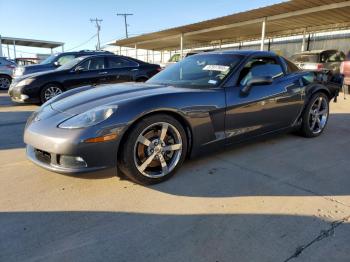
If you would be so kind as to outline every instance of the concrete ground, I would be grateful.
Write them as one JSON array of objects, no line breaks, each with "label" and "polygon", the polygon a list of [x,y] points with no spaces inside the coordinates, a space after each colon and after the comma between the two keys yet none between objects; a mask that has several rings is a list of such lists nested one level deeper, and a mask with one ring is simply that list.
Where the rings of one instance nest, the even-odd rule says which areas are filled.
[{"label": "concrete ground", "polygon": [[349,261],[350,221],[350,97],[345,102],[341,97],[338,104],[331,104],[331,114],[328,128],[320,138],[308,139],[289,134],[245,145],[196,160],[188,161],[174,178],[165,183],[150,187],[140,186],[113,176],[80,178],[60,175],[43,170],[26,160],[22,136],[25,120],[36,106],[13,106],[5,93],[0,93],[0,261],[192,261],[260,261],[318,261]]}]

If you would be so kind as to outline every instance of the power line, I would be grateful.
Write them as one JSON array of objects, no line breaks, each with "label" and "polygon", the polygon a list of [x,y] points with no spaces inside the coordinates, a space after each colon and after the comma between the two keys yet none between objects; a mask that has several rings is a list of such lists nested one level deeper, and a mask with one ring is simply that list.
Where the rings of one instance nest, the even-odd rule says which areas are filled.
[{"label": "power line", "polygon": [[101,49],[100,44],[100,38],[101,22],[104,20],[96,18],[94,19],[90,19],[91,24],[92,23],[94,22],[96,26],[97,30],[97,35],[98,39],[97,46],[97,50],[100,50]]},{"label": "power line", "polygon": [[126,13],[117,13],[117,16],[122,16],[124,17],[125,29],[126,38],[128,38],[128,27],[129,25],[127,23],[127,16],[131,16],[134,14]]},{"label": "power line", "polygon": [[65,51],[67,52],[78,48],[86,44],[92,40],[92,39],[96,37],[97,34],[94,35],[84,42],[74,47],[67,50]]}]

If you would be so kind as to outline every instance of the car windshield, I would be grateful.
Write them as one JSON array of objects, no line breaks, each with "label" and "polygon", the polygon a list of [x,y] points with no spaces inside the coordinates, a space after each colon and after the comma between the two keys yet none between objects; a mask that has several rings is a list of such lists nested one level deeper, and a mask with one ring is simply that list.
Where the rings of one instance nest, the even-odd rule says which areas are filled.
[{"label": "car windshield", "polygon": [[203,55],[197,55],[191,56],[174,65],[170,66],[153,77],[146,83],[162,84],[183,86],[196,87],[209,87],[207,88],[218,86],[241,60],[241,56],[229,54],[207,54]]},{"label": "car windshield", "polygon": [[49,64],[51,63],[57,58],[58,54],[53,54],[55,55],[52,55],[48,57],[39,64]]},{"label": "car windshield", "polygon": [[64,70],[71,69],[78,64],[87,57],[79,57],[74,59],[73,59],[61,66],[56,69],[57,70]]},{"label": "car windshield", "polygon": [[291,57],[290,60],[299,63],[319,63],[319,54],[296,54]]}]

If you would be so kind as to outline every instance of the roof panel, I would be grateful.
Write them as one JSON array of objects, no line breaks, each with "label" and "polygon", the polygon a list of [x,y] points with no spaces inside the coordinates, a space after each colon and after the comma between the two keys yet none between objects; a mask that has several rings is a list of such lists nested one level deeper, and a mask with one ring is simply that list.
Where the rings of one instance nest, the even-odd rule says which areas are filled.
[{"label": "roof panel", "polygon": [[264,17],[268,18],[267,27],[267,35],[270,37],[292,34],[303,32],[306,27],[309,32],[314,32],[311,30],[324,30],[337,28],[338,25],[344,27],[344,23],[350,22],[350,1],[338,0],[294,0],[261,8],[196,23],[142,35],[126,39],[118,40],[111,44],[122,46],[133,47],[137,44],[138,48],[158,50],[172,49],[175,47],[179,48],[180,33],[185,35],[185,45],[192,43],[197,44],[229,39],[239,41],[257,39],[261,33],[261,22]]},{"label": "roof panel", "polygon": [[61,42],[57,42],[40,40],[29,39],[19,38],[5,37],[1,37],[1,43],[4,44],[13,45],[15,41],[15,45],[31,47],[50,48],[54,48],[59,47],[64,45],[65,44]]}]

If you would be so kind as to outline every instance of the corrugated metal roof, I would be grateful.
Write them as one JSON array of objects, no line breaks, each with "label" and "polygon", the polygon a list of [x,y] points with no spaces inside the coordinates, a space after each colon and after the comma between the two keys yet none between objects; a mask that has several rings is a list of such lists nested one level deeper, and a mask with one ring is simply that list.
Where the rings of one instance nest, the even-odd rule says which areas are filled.
[{"label": "corrugated metal roof", "polygon": [[5,44],[13,45],[15,40],[16,45],[22,46],[33,47],[50,48],[54,48],[59,47],[64,45],[64,43],[60,42],[46,41],[42,40],[26,39],[21,38],[5,37],[2,36],[1,39],[1,43],[7,45]]},{"label": "corrugated metal roof", "polygon": [[153,50],[168,50],[179,49],[180,43],[180,35],[184,33],[185,47],[212,44],[219,41],[226,42],[235,42],[259,39],[261,35],[261,24],[263,19],[267,17],[267,23],[266,36],[270,38],[282,36],[288,36],[303,33],[306,28],[308,32],[316,32],[328,30],[350,28],[350,1],[338,0],[293,0],[269,6],[201,22],[155,32],[125,39],[118,40],[110,44],[119,46],[134,47],[136,43],[139,48]]}]

